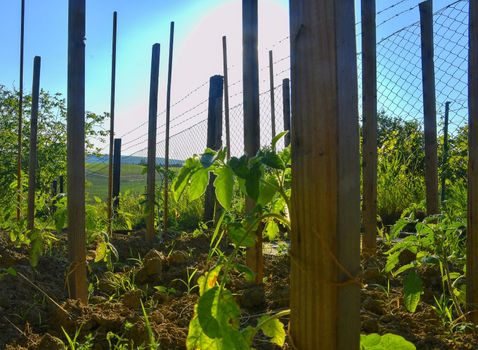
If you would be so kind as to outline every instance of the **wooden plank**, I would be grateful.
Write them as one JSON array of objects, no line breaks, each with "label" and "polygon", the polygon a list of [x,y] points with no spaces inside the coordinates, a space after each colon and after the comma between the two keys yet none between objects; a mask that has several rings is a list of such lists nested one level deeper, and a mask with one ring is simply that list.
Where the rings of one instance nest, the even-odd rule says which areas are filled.
[{"label": "wooden plank", "polygon": [[292,82],[292,165],[291,304],[290,335],[295,348],[303,350],[330,349],[350,350],[359,348],[360,324],[360,284],[358,280],[360,270],[360,182],[359,137],[354,0],[325,0],[319,1],[297,0],[290,2]]},{"label": "wooden plank", "polygon": [[172,75],[173,55],[174,33],[174,22],[171,22],[170,27],[170,37],[169,56],[168,73],[167,90],[166,113],[166,126],[165,149],[165,166],[164,187],[164,193],[163,224],[163,235],[166,235],[168,227],[169,197],[169,189],[168,180],[169,180],[167,175],[169,171],[169,156],[170,134],[170,116],[171,112],[170,108],[171,102],[171,89]]},{"label": "wooden plank", "polygon": [[227,157],[228,161],[231,156],[230,131],[230,123],[229,116],[230,118],[229,99],[229,80],[228,76],[227,43],[227,39],[224,35],[222,39],[223,45],[223,63],[224,85],[224,103],[225,125],[226,139]]},{"label": "wooden plank", "polygon": [[115,109],[115,99],[116,77],[116,53],[117,31],[117,14],[116,10],[113,14],[112,46],[112,59],[111,82],[110,107],[110,120],[109,143],[109,153],[108,176],[108,187],[107,210],[108,229],[108,233],[111,234],[112,232],[112,217],[113,185],[113,175],[114,131]]},{"label": "wooden plank", "polygon": [[275,96],[274,75],[274,69],[273,64],[274,66],[273,57],[273,52],[271,49],[269,52],[269,70],[270,90],[271,112],[271,124],[272,140],[276,135],[275,114]]},{"label": "wooden plank", "polygon": [[[223,86],[223,77],[218,75],[217,75],[210,78],[209,100],[208,111],[207,147],[216,151],[221,149],[222,145],[222,130]],[[204,218],[205,222],[214,222],[214,216],[216,205],[216,198],[213,184],[215,177],[211,176],[205,195],[205,205]]]},{"label": "wooden plank", "polygon": [[85,0],[69,0],[68,17],[68,55],[67,110],[67,175],[68,179],[67,188],[68,246],[69,254],[68,289],[70,298],[77,299],[86,304],[88,300],[86,265],[85,201],[85,10]]},{"label": "wooden plank", "polygon": [[289,132],[284,138],[285,147],[288,147],[290,145],[291,135],[290,136],[291,128],[291,115],[290,92],[290,81],[287,77],[286,79],[283,79],[283,85],[282,83],[283,91],[283,115],[284,131],[288,131]]},{"label": "wooden plank", "polygon": [[21,17],[20,40],[20,66],[19,89],[18,116],[17,146],[17,208],[16,213],[18,222],[21,218],[22,192],[22,140],[23,118],[23,93],[24,59],[24,38],[25,16],[25,0],[21,0]]},{"label": "wooden plank", "polygon": [[27,228],[31,231],[34,227],[35,207],[36,174],[37,164],[37,130],[40,88],[40,80],[41,58],[37,55],[34,59],[32,90],[31,116],[30,123],[30,140],[29,173],[28,202]]},{"label": "wooden plank", "polygon": [[147,175],[147,179],[146,224],[146,240],[148,243],[152,243],[154,236],[155,196],[156,153],[157,123],[158,96],[159,80],[160,48],[160,44],[155,43],[152,48],[151,72],[150,81],[149,110],[148,137]]},{"label": "wooden plank", "polygon": [[438,146],[437,139],[436,112],[435,78],[434,57],[433,24],[433,9],[432,0],[428,0],[419,4],[420,15],[422,67],[423,97],[424,113],[425,145],[425,170],[426,202],[427,214],[431,215],[439,213],[438,176],[438,159],[437,150]]},{"label": "wooden plank", "polygon": [[468,149],[469,154],[468,173],[468,215],[467,238],[467,263],[466,267],[467,295],[468,312],[470,312],[469,320],[478,325],[478,3],[475,1],[470,1],[469,10],[470,17],[469,38],[469,62],[468,75],[469,79],[468,90],[469,122]]},{"label": "wooden plank", "polygon": [[[251,157],[255,156],[260,148],[260,124],[259,101],[259,81],[258,58],[258,0],[242,0],[243,40],[243,98],[244,120],[244,144],[246,156]],[[255,274],[256,283],[262,283],[263,273],[262,236],[260,229],[257,234],[255,246],[247,250],[246,255],[246,264]],[[250,212],[254,206],[252,199],[246,197],[246,211]]]},{"label": "wooden plank", "polygon": [[118,138],[114,140],[114,148],[113,171],[113,175],[112,193],[113,203],[113,211],[114,215],[117,215],[117,210],[119,207],[120,185],[121,171],[121,149],[122,139]]},{"label": "wooden plank", "polygon": [[362,210],[363,224],[363,237],[362,248],[365,256],[373,256],[376,252],[377,226],[377,164],[378,160],[377,147],[377,86],[376,53],[376,5],[375,0],[362,0],[362,95],[363,135],[362,158],[363,194]]}]

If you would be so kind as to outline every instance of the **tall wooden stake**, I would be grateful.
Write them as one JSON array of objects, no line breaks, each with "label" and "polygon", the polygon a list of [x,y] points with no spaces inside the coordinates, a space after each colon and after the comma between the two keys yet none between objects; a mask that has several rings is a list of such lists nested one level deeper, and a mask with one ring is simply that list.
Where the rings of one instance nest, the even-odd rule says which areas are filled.
[{"label": "tall wooden stake", "polygon": [[292,94],[292,167],[291,302],[290,334],[295,348],[303,350],[332,349],[346,350],[359,349],[360,329],[360,285],[356,280],[360,272],[360,182],[359,137],[354,0],[295,0],[290,3],[291,34]]},{"label": "tall wooden stake", "polygon": [[228,161],[231,157],[230,132],[230,122],[229,118],[230,114],[229,105],[229,83],[228,72],[227,49],[227,39],[224,35],[222,39],[223,45],[223,63],[224,85],[224,102],[225,124],[226,139],[227,157]]},{"label": "tall wooden stake", "polygon": [[439,210],[438,181],[437,129],[436,122],[436,107],[435,84],[434,52],[433,29],[433,19],[432,0],[428,0],[419,4],[421,31],[422,74],[423,88],[424,121],[425,137],[425,171],[426,199],[427,215],[437,214]]},{"label": "tall wooden stake", "polygon": [[270,90],[271,112],[271,122],[272,140],[276,135],[275,114],[275,92],[274,81],[273,52],[271,49],[269,52],[269,64],[270,86]]},{"label": "tall wooden stake", "polygon": [[70,297],[86,303],[88,298],[87,286],[86,263],[85,205],[85,10],[85,0],[69,0],[68,37],[68,70],[67,113],[67,173],[68,179],[67,188],[68,244],[70,265],[68,270],[68,284]]},{"label": "tall wooden stake", "polygon": [[285,147],[288,147],[290,144],[291,134],[290,136],[291,126],[291,116],[290,93],[290,81],[287,77],[286,79],[283,79],[283,115],[284,131],[288,131],[289,133],[285,135],[284,139]]},{"label": "tall wooden stake", "polygon": [[148,141],[147,177],[147,181],[146,224],[146,240],[148,243],[152,243],[155,234],[154,227],[155,205],[155,183],[156,161],[156,144],[158,97],[159,75],[160,53],[160,44],[154,44],[152,50],[152,52],[150,86],[149,107]]},{"label": "tall wooden stake", "polygon": [[20,68],[19,95],[18,116],[17,151],[17,216],[17,220],[20,220],[21,216],[22,196],[22,168],[21,170],[22,162],[22,139],[23,117],[23,82],[24,54],[24,38],[25,0],[21,0],[21,13],[20,56]]},{"label": "tall wooden stake", "polygon": [[114,128],[115,106],[115,96],[116,74],[116,52],[117,30],[117,14],[116,10],[113,15],[112,59],[111,83],[110,110],[110,132],[109,143],[110,141],[109,150],[109,161],[108,184],[107,214],[108,216],[108,233],[111,234],[112,232],[112,203],[113,197],[112,193],[113,189],[113,166]]},{"label": "tall wooden stake", "polygon": [[171,88],[172,74],[173,55],[174,33],[174,22],[171,22],[170,29],[170,39],[169,54],[168,73],[167,90],[166,113],[166,125],[165,148],[165,165],[164,188],[164,199],[163,222],[163,234],[166,235],[168,227],[169,199],[169,186],[168,182],[169,164],[170,123]]},{"label": "tall wooden stake", "polygon": [[29,169],[28,207],[28,216],[27,227],[30,231],[34,228],[35,206],[36,175],[37,161],[37,129],[38,115],[40,87],[40,80],[41,58],[37,55],[34,59],[33,79],[32,88],[32,99],[30,127],[30,146]]},{"label": "tall wooden stake", "polygon": [[470,1],[469,14],[469,61],[468,72],[469,82],[468,86],[469,124],[468,147],[469,156],[468,171],[468,215],[467,238],[467,263],[466,270],[467,292],[466,291],[468,310],[470,313],[469,320],[478,325],[478,3],[475,1]]},{"label": "tall wooden stake", "polygon": [[[223,77],[218,75],[217,75],[210,78],[209,100],[208,113],[207,147],[217,151],[222,147],[222,115]],[[205,195],[205,205],[204,218],[205,222],[212,222],[214,219],[214,215],[216,204],[216,197],[213,184],[215,177],[211,176]]]},{"label": "tall wooden stake", "polygon": [[376,254],[377,219],[377,164],[378,160],[377,147],[377,83],[376,60],[376,5],[375,0],[362,0],[362,92],[363,137],[362,156],[363,188],[363,201],[362,205],[363,227],[364,232],[363,237],[363,252],[365,256],[372,256]]},{"label": "tall wooden stake", "polygon": [[[259,102],[259,84],[258,61],[258,0],[242,0],[243,32],[243,97],[244,119],[244,143],[246,156],[251,157],[255,156],[260,148],[260,125]],[[255,246],[248,249],[246,253],[246,264],[255,274],[256,283],[261,283],[263,276],[262,234],[263,233],[258,231]],[[250,198],[246,198],[246,211],[250,212],[254,206],[254,201]]]}]

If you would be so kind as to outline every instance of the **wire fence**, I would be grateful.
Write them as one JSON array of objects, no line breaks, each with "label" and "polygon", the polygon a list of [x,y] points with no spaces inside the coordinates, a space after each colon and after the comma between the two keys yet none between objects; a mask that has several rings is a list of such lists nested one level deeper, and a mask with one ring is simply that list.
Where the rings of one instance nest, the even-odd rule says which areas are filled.
[{"label": "wire fence", "polygon": [[[391,180],[408,182],[407,190],[409,194],[402,206],[424,199],[424,192],[416,186],[416,182],[423,183],[424,153],[423,126],[423,103],[420,22],[415,22],[389,34],[377,42],[377,90],[379,118],[379,157],[381,161],[378,175],[379,207],[388,205],[386,196],[393,195]],[[443,163],[443,139],[445,104],[450,102],[448,131],[450,140],[450,158],[459,163],[464,178],[466,174],[466,157],[463,153],[463,135],[466,130],[468,117],[467,93],[468,55],[468,0],[460,0],[449,3],[434,13],[434,26],[435,72],[440,171],[441,177],[446,167]],[[179,165],[187,158],[195,154],[199,154],[206,148],[208,101],[208,80],[187,94],[172,106],[170,140],[170,157],[172,165]],[[242,80],[229,83],[230,107],[230,127],[231,155],[236,156],[242,155],[244,150],[243,133]],[[122,159],[123,164],[144,164],[147,153],[147,123],[143,123],[121,136],[123,140]],[[269,66],[260,67],[261,88],[260,105],[261,146],[269,145],[272,138],[270,90],[264,87],[269,85]],[[277,134],[283,130],[283,104],[282,79],[290,76],[290,56],[274,59],[275,85],[275,121]],[[419,12],[418,4],[407,0],[401,0],[377,12],[377,29],[386,27],[403,16]],[[157,145],[156,151],[159,165],[163,162],[165,145],[164,112],[158,116]],[[95,177],[106,176],[107,157],[101,157],[88,167],[88,179],[95,183]],[[123,171],[121,177],[122,191],[126,190],[133,180],[145,187],[146,177],[136,170],[132,172]],[[389,179],[390,167],[396,163],[401,171],[405,167],[413,167],[421,178],[412,177]],[[359,95],[359,114],[361,114],[361,52],[357,54]],[[273,46],[288,45],[289,38],[284,38]],[[361,22],[357,22],[357,33],[359,36]],[[225,135],[223,131],[223,145],[225,145]]]}]

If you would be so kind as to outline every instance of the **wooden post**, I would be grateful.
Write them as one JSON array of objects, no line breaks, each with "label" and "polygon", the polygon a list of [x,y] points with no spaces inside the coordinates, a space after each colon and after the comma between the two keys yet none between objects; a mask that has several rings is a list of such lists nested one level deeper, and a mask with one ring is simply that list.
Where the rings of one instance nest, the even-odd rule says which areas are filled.
[{"label": "wooden post", "polygon": [[437,214],[439,210],[438,181],[437,129],[436,122],[436,107],[435,84],[434,53],[433,28],[433,17],[432,0],[428,0],[419,4],[421,31],[422,74],[423,88],[424,121],[425,137],[425,171],[426,199],[427,215]]},{"label": "wooden post", "polygon": [[28,230],[32,230],[34,227],[35,205],[36,176],[37,160],[37,129],[38,115],[40,86],[40,78],[41,58],[37,55],[34,59],[32,91],[32,98],[30,128],[30,146],[29,169],[28,207],[28,215],[27,226]]},{"label": "wooden post", "polygon": [[68,37],[68,50],[67,115],[67,171],[68,181],[67,188],[68,246],[70,264],[68,270],[68,290],[70,298],[77,299],[86,304],[88,300],[86,264],[85,202],[85,10],[85,0],[69,0]]},{"label": "wooden post", "polygon": [[158,97],[159,74],[160,54],[160,44],[154,44],[152,50],[151,72],[150,83],[149,110],[148,139],[147,179],[146,224],[146,240],[148,243],[152,243],[154,236],[155,192],[156,153],[156,144]]},{"label": "wooden post", "polygon": [[291,301],[290,337],[295,348],[303,350],[332,349],[346,350],[359,349],[360,329],[360,283],[357,279],[360,271],[360,182],[359,137],[354,0],[297,0],[290,3],[291,41],[292,115],[292,168]]},{"label": "wooden post", "polygon": [[223,45],[223,63],[224,85],[224,102],[225,124],[226,139],[227,157],[228,161],[231,157],[230,132],[230,122],[229,118],[230,114],[229,105],[229,85],[228,72],[227,49],[227,39],[224,35],[222,39]]},{"label": "wooden post", "polygon": [[478,324],[478,3],[475,1],[470,1],[469,14],[469,58],[468,75],[469,79],[468,88],[469,123],[468,146],[469,157],[468,170],[468,209],[467,242],[467,258],[466,273],[467,289],[466,293],[467,299],[467,311],[470,312],[469,320],[475,324]]},{"label": "wooden post", "polygon": [[23,118],[23,84],[24,52],[24,34],[25,12],[25,0],[21,0],[21,13],[20,46],[20,74],[19,89],[18,122],[17,147],[18,148],[17,153],[17,212],[16,210],[17,217],[17,221],[19,221],[21,217],[22,195],[22,168],[21,170],[22,162],[22,140]]},{"label": "wooden post", "polygon": [[52,181],[51,188],[52,197],[56,197],[58,194],[58,182],[56,179]]},{"label": "wooden post", "polygon": [[363,137],[362,156],[363,196],[362,208],[363,226],[363,252],[365,256],[374,256],[376,252],[377,220],[377,164],[378,160],[377,147],[377,83],[376,60],[376,5],[375,0],[362,0],[362,92]]},{"label": "wooden post", "polygon": [[165,154],[165,165],[164,188],[164,199],[163,222],[163,235],[165,236],[167,232],[168,226],[169,200],[169,186],[168,182],[169,164],[169,154],[170,132],[170,121],[171,89],[172,73],[173,55],[174,33],[174,22],[171,22],[170,27],[170,35],[169,58],[168,71],[167,92],[166,111]]},{"label": "wooden post", "polygon": [[288,147],[290,145],[290,141],[291,121],[291,116],[290,93],[290,81],[287,77],[286,79],[283,79],[283,115],[284,131],[289,131],[289,132],[284,138],[285,147]]},{"label": "wooden post", "polygon": [[121,145],[122,141],[120,137],[119,139],[114,139],[114,151],[113,174],[112,194],[113,202],[113,210],[115,216],[117,212],[119,205],[120,186],[121,166]]},{"label": "wooden post", "polygon": [[61,175],[59,177],[59,189],[60,193],[64,193],[64,177],[65,176]]},{"label": "wooden post", "polygon": [[110,107],[110,112],[109,151],[108,178],[108,195],[107,202],[108,230],[108,234],[112,234],[112,221],[113,181],[113,156],[114,130],[115,108],[115,96],[116,74],[116,52],[117,30],[117,14],[116,10],[113,14],[112,48],[112,59],[111,82]]},{"label": "wooden post", "polygon": [[[223,81],[223,77],[218,75],[217,75],[210,78],[209,100],[208,111],[207,147],[217,151],[222,147],[222,115]],[[216,198],[213,184],[214,180],[214,176],[211,176],[205,195],[205,207],[204,218],[205,222],[212,222],[214,219],[214,215],[216,204]]]},{"label": "wooden post", "polygon": [[275,95],[274,78],[273,57],[273,52],[271,49],[269,52],[269,64],[270,86],[270,90],[271,112],[271,120],[272,140],[276,135],[275,114]]},{"label": "wooden post", "polygon": [[445,105],[444,127],[444,131],[443,154],[442,164],[441,193],[441,202],[443,203],[446,198],[446,181],[448,173],[448,158],[449,148],[448,141],[449,113],[450,102],[446,102]]},{"label": "wooden post", "polygon": [[[258,48],[258,0],[242,0],[243,32],[243,97],[244,119],[244,144],[246,157],[254,157],[260,148],[260,122],[259,97]],[[259,229],[257,234],[255,246],[248,249],[246,253],[246,265],[254,272],[256,283],[262,283],[263,275],[262,234]],[[246,198],[246,211],[249,212],[254,208],[254,201],[250,198]]]}]

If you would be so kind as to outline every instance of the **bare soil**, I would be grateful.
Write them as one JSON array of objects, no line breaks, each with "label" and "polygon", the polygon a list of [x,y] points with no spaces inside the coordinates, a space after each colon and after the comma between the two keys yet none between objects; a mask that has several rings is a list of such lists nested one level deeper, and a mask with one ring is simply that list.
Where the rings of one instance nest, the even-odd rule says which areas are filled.
[{"label": "bare soil", "polygon": [[[69,299],[65,282],[65,273],[67,266],[66,238],[62,235],[51,251],[42,258],[36,270],[30,267],[27,250],[13,247],[5,233],[0,233],[0,268],[14,267],[18,276],[5,276],[0,282],[0,349],[54,350],[63,348],[57,337],[66,343],[64,331],[72,337],[78,332],[80,341],[89,334],[94,336],[94,350],[109,349],[107,334],[112,332],[128,340],[130,344],[141,344],[149,340],[141,305],[143,301],[149,321],[163,349],[185,349],[188,327],[198,295],[195,289],[188,295],[187,285],[188,273],[199,270],[192,279],[191,286],[195,284],[197,277],[209,267],[206,259],[210,241],[205,236],[193,237],[189,234],[176,234],[166,238],[167,245],[156,242],[150,247],[143,240],[143,231],[128,235],[115,233],[112,242],[119,252],[120,259],[115,268],[116,275],[109,273],[103,264],[93,264],[94,255],[93,246],[88,252],[89,257],[90,281],[93,286],[88,307]],[[393,281],[388,292],[376,285],[387,286],[387,279],[379,272],[383,262],[377,261],[363,272],[361,317],[363,333],[393,333],[401,335],[415,344],[418,349],[430,350],[447,349],[478,349],[478,333],[469,329],[452,332],[442,322],[429,303],[421,302],[416,313],[408,313],[402,304],[402,293],[400,284]],[[276,312],[289,307],[289,256],[282,254],[265,254],[266,276],[263,286],[251,286],[238,275],[230,285],[243,309],[242,325],[255,324],[257,318],[267,312]],[[278,349],[259,335],[254,343],[255,349]],[[433,286],[427,286],[427,294],[434,295]],[[161,291],[153,287],[164,286]],[[134,287],[130,284],[134,275]],[[287,325],[288,321],[285,317],[282,321]],[[292,349],[287,343],[284,349]]]}]

